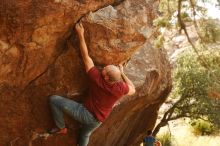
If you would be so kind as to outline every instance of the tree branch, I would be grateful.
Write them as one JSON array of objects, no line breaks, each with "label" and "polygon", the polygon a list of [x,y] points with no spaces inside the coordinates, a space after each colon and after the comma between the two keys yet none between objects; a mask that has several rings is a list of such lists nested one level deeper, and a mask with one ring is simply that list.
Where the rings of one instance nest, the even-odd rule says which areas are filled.
[{"label": "tree branch", "polygon": [[198,55],[198,59],[202,62],[203,66],[208,69],[209,67],[209,66],[206,60],[200,56],[200,55],[197,49],[194,44],[191,40],[189,36],[188,32],[186,28],[186,26],[181,17],[181,10],[182,0],[178,0],[178,12],[177,16],[180,27],[180,31],[183,30],[186,36],[188,41],[197,55]]}]

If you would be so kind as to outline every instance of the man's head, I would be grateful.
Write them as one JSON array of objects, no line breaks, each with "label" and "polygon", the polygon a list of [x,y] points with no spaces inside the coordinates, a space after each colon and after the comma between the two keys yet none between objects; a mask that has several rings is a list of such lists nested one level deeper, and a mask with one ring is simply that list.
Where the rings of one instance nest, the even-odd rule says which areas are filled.
[{"label": "man's head", "polygon": [[121,72],[118,67],[117,67],[113,65],[108,65],[104,67],[102,71],[102,75],[107,82],[116,82],[121,80]]},{"label": "man's head", "polygon": [[148,137],[149,136],[152,134],[152,130],[148,130],[147,133]]}]

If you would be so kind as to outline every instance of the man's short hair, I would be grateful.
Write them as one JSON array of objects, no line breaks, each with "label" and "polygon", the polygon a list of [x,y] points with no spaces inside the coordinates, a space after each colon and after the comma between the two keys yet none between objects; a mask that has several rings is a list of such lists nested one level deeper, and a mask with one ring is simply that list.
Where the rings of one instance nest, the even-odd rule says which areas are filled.
[{"label": "man's short hair", "polygon": [[114,82],[121,80],[121,71],[118,69],[119,68],[113,65],[108,65],[112,68],[109,68],[109,69],[106,73],[109,78],[109,81]]},{"label": "man's short hair", "polygon": [[114,76],[111,71],[108,71],[107,74],[109,78],[109,81],[114,82],[121,80],[121,75],[120,77],[118,76]]},{"label": "man's short hair", "polygon": [[147,133],[147,135],[151,135],[152,134],[152,130],[148,130]]}]

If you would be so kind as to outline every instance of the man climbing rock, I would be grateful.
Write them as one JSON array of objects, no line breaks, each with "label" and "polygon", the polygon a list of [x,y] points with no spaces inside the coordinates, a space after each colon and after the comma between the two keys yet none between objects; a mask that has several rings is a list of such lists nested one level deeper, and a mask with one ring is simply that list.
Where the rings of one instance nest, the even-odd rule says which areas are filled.
[{"label": "man climbing rock", "polygon": [[106,119],[112,110],[113,106],[117,100],[119,100],[122,96],[127,95],[131,95],[135,93],[135,88],[132,82],[126,76],[123,71],[123,66],[119,64],[119,68],[113,65],[108,65],[102,69],[101,73],[94,65],[93,61],[89,55],[87,47],[84,36],[84,29],[82,24],[78,23],[75,27],[80,41],[80,50],[83,61],[85,65],[85,69],[89,78],[89,94],[85,102],[82,104],[66,98],[56,95],[50,96],[50,103],[54,120],[57,127],[49,131],[52,133],[61,133],[65,134],[67,132],[67,128],[65,126],[63,115],[63,111],[69,115],[73,118],[78,121],[84,126],[80,129],[79,138],[79,143],[78,141],[79,146],[85,146],[88,144],[90,135],[96,128],[100,126],[102,122]]}]

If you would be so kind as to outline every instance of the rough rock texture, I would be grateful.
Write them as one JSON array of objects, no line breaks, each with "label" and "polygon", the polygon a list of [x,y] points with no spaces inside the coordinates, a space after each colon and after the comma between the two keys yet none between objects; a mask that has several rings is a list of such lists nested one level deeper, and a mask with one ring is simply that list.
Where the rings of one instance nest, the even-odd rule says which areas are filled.
[{"label": "rough rock texture", "polygon": [[[151,25],[156,16],[156,12],[158,4],[156,0],[119,1],[107,0],[40,0],[30,0],[26,1],[18,0],[0,0],[0,112],[0,146],[14,145],[21,146],[31,145],[36,146],[64,146],[75,145],[79,123],[67,117],[67,125],[70,129],[68,135],[51,137],[46,140],[42,139],[37,139],[31,142],[31,137],[34,132],[42,132],[46,129],[52,127],[53,123],[48,103],[48,95],[57,94],[65,96],[80,101],[84,100],[87,86],[87,80],[80,55],[79,51],[78,40],[75,33],[72,28],[77,21],[86,14],[82,21],[86,31],[85,34],[90,53],[95,62],[100,65],[111,64],[116,64],[120,62],[125,62],[130,59],[126,72],[135,83],[137,90],[137,94],[131,97],[125,97],[114,110],[111,115],[95,133],[91,137],[90,145],[97,146],[108,146],[137,145],[146,134],[146,129],[153,129],[157,116],[157,111],[166,98],[171,88],[170,67],[163,50],[153,48],[151,42],[156,35],[156,29]],[[92,14],[88,12],[98,10]],[[82,94],[79,96],[73,96],[79,93]],[[108,6],[114,3],[114,7]],[[132,57],[135,52],[137,53]]]}]

